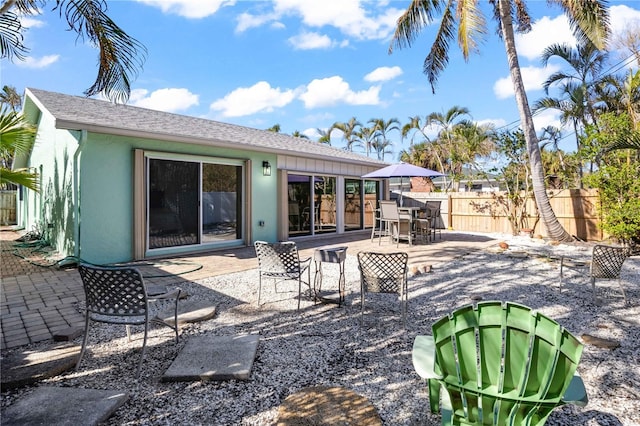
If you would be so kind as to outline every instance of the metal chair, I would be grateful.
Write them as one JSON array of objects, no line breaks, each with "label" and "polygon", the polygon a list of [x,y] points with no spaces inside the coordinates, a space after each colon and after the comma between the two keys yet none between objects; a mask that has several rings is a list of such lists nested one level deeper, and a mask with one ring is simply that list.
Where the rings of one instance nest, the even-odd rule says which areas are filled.
[{"label": "metal chair", "polygon": [[604,279],[617,279],[618,285],[622,293],[625,303],[628,302],[624,288],[620,279],[621,270],[624,263],[630,253],[628,248],[620,246],[600,245],[595,245],[592,252],[592,256],[590,261],[581,261],[572,259],[562,256],[560,260],[560,272],[559,291],[561,291],[562,282],[564,274],[564,268],[578,268],[589,267],[588,277],[590,277],[592,288],[592,295],[594,303],[598,304],[597,292],[595,282],[597,278]]},{"label": "metal chair", "polygon": [[380,238],[386,234],[386,229],[383,229],[383,223],[381,220],[380,209],[375,207],[374,203],[371,201],[366,201],[372,213],[372,220],[373,220],[371,236],[371,243],[376,236]]},{"label": "metal chair", "polygon": [[427,211],[430,218],[430,224],[429,224],[431,232],[431,240],[435,242],[436,231],[439,235],[440,239],[442,239],[441,229],[441,221],[442,223],[441,214],[441,201],[428,201],[425,206]]},{"label": "metal chair", "polygon": [[407,272],[408,254],[404,252],[390,253],[359,252],[357,256],[360,274],[361,288],[361,326],[363,321],[365,300],[366,293],[386,293],[397,294],[400,301],[403,327],[406,325],[406,314],[408,302],[408,293]]},{"label": "metal chair", "polygon": [[294,280],[298,280],[298,304],[297,309],[300,310],[300,301],[302,293],[302,275],[306,270],[307,274],[307,279],[306,283],[311,291],[310,282],[310,268],[311,258],[300,261],[298,250],[295,242],[288,242],[270,243],[263,241],[255,241],[254,246],[259,265],[259,279],[258,306],[260,306],[262,279],[264,277],[275,279],[273,284],[277,286],[278,281]]},{"label": "metal chair", "polygon": [[[137,371],[137,377],[139,378],[146,348],[149,324],[151,322],[166,326],[175,331],[177,344],[179,337],[179,328],[177,314],[178,302],[181,292],[179,288],[167,293],[149,297],[141,274],[136,268],[128,267],[100,267],[80,264],[78,268],[83,284],[86,302],[85,319],[85,331],[80,355],[76,365],[76,370],[80,366],[88,341],[90,321],[114,324],[121,324],[126,326],[127,338],[131,341],[130,325],[144,325],[144,331],[143,344]],[[155,314],[165,309],[169,303],[173,311],[173,324],[158,318]]]},{"label": "metal chair", "polygon": [[618,285],[619,286],[626,305],[627,301],[626,294],[620,278],[621,269],[623,264],[629,255],[629,251],[627,247],[622,247],[603,245],[595,245],[593,249],[592,258],[590,265],[589,275],[591,279],[592,289],[594,299],[597,303],[597,296],[595,284],[596,278],[617,279]]},{"label": "metal chair", "polygon": [[[412,245],[413,227],[412,219],[411,215],[399,213],[397,204],[393,201],[380,200],[380,213],[381,211],[380,219],[384,224],[387,230],[389,229],[391,238],[396,240],[396,244],[398,247],[400,238],[408,239],[409,245]],[[406,223],[405,232],[401,226],[402,223]],[[381,238],[380,237],[379,244],[380,245]]]},{"label": "metal chair", "polygon": [[543,425],[555,407],[569,403],[584,407],[588,400],[584,384],[577,372],[583,346],[574,336],[553,320],[525,306],[509,302],[489,301],[463,307],[433,323],[431,336],[416,336],[413,347],[412,358],[415,372],[427,382],[430,408],[433,413],[441,412],[443,425]]}]

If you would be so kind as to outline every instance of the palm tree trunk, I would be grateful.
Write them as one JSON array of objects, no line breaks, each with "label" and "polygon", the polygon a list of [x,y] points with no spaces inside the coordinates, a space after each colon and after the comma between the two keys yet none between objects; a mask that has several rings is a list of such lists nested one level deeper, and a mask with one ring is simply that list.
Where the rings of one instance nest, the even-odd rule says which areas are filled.
[{"label": "palm tree trunk", "polygon": [[527,146],[531,170],[533,191],[539,214],[550,238],[563,242],[574,240],[561,225],[551,207],[544,183],[544,173],[538,141],[521,74],[516,51],[511,10],[511,0],[499,0],[498,4],[500,15],[500,23],[515,94]]}]

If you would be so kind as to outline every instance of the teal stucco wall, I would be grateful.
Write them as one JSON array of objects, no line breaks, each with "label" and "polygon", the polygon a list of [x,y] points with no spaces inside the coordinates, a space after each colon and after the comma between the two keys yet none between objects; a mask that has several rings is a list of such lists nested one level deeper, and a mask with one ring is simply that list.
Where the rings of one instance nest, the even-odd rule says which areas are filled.
[{"label": "teal stucco wall", "polygon": [[[134,149],[200,157],[227,158],[237,160],[251,160],[251,185],[245,187],[245,206],[251,205],[249,226],[253,240],[275,241],[277,237],[277,198],[276,155],[165,141],[54,129],[54,119],[45,112],[37,116],[38,137],[28,162],[29,166],[41,169],[42,189],[40,194],[27,191],[21,203],[21,220],[26,229],[43,223],[50,236],[50,241],[62,254],[71,256],[75,255],[88,262],[102,264],[129,261],[133,259],[134,181]],[[206,249],[206,246],[191,246],[174,249],[166,249],[157,254],[167,254]],[[270,161],[273,171],[271,176],[262,176],[262,161]],[[265,226],[259,226],[260,221],[264,221]]]}]

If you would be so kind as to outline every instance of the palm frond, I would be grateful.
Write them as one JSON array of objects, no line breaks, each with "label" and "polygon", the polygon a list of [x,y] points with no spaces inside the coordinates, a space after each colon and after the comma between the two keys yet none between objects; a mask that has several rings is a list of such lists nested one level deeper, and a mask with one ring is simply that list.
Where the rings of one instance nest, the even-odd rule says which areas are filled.
[{"label": "palm frond", "polygon": [[0,15],[0,58],[7,58],[10,62],[15,59],[24,60],[28,50],[23,43],[24,39],[23,37],[21,24],[17,15],[12,12],[6,12]]},{"label": "palm frond", "polygon": [[30,172],[26,169],[20,169],[12,170],[2,167],[0,170],[0,185],[4,187],[9,184],[21,185],[27,188],[35,191],[39,191],[39,181],[37,173]]},{"label": "palm frond", "polygon": [[420,33],[424,27],[428,25],[434,21],[434,16],[442,11],[442,0],[412,0],[410,5],[404,13],[398,18],[395,32],[389,47],[389,53],[392,53],[394,47],[402,48],[406,47],[410,47],[413,42]]},{"label": "palm frond", "polygon": [[606,0],[547,0],[551,3],[559,4],[567,16],[571,27],[578,40],[578,44],[583,44],[590,41],[599,49],[605,49],[610,33],[608,8]]},{"label": "palm frond", "polygon": [[479,43],[483,41],[486,34],[486,20],[479,8],[476,0],[460,0],[457,7],[458,21],[458,43],[462,50],[465,60],[467,60],[471,52],[477,53]]},{"label": "palm frond", "polygon": [[622,136],[617,140],[612,143],[603,149],[604,153],[616,150],[631,149],[640,150],[640,132],[633,132],[633,133]]},{"label": "palm frond", "polygon": [[26,122],[20,113],[11,110],[4,106],[0,111],[0,157],[7,158],[17,154],[24,154],[29,152],[35,139],[36,131],[34,126]]},{"label": "palm frond", "polygon": [[84,92],[86,96],[92,96],[102,92],[109,100],[116,102],[126,102],[130,94],[132,80],[137,76],[138,70],[142,69],[146,56],[146,48],[138,41],[128,35],[106,15],[106,2],[98,0],[57,0],[56,8],[59,8],[60,15],[65,17],[70,28],[77,33],[79,38],[86,38],[99,47],[99,70],[95,81],[91,87]]},{"label": "palm frond", "polygon": [[440,73],[447,67],[449,60],[448,54],[450,41],[454,39],[455,17],[452,10],[452,6],[450,3],[442,15],[440,24],[433,44],[430,51],[423,64],[423,72],[427,77],[432,89],[432,92],[435,93],[435,86]]}]

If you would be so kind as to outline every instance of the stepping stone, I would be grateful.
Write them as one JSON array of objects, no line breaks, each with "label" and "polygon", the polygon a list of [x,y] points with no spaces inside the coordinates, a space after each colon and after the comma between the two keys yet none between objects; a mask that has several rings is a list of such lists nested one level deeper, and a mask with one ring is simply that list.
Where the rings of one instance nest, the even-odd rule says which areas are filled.
[{"label": "stepping stone", "polygon": [[588,334],[583,334],[581,337],[585,343],[598,347],[606,349],[614,349],[620,346],[620,343],[617,341],[609,339],[601,338]]},{"label": "stepping stone", "polygon": [[317,386],[303,389],[287,397],[279,408],[277,426],[293,426],[314,425],[318,426],[347,425],[358,425],[381,426],[382,422],[375,408],[368,399],[346,388],[338,387]]},{"label": "stepping stone", "polygon": [[81,347],[80,345],[65,345],[54,347],[49,350],[41,352],[35,352],[31,350],[22,351],[2,359],[1,368],[1,387],[2,391],[20,387],[38,382],[46,378],[53,377],[74,368],[78,360]]},{"label": "stepping stone", "polygon": [[220,381],[236,379],[241,380],[248,380],[257,350],[259,335],[218,336],[208,335],[203,335],[189,339],[162,378],[163,381]]},{"label": "stepping stone", "polygon": [[150,296],[155,296],[167,293],[168,291],[167,286],[163,285],[151,284],[146,284],[145,287],[146,287],[147,295]]},{"label": "stepping stone", "polygon": [[3,416],[2,425],[46,425],[50,426],[63,425],[97,425],[105,421],[128,399],[128,395],[124,392],[108,390],[82,389],[55,387],[40,387],[29,395],[20,399],[14,404],[8,407]]},{"label": "stepping stone", "polygon": [[[191,301],[183,303],[181,301],[178,305],[178,324],[187,323],[193,323],[208,320],[214,317],[216,312],[216,306],[212,305],[208,302],[204,301]],[[173,324],[174,320],[173,313],[173,309],[168,309],[161,312],[156,317],[169,324]]]}]

